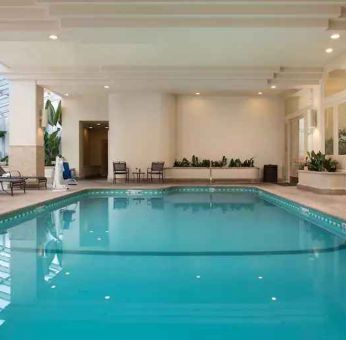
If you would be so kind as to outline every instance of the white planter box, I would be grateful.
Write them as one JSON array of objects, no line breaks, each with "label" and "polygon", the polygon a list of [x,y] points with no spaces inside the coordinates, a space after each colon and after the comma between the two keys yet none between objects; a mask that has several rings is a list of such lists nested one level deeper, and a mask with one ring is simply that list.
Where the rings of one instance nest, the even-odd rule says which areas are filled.
[{"label": "white planter box", "polygon": [[259,182],[259,168],[254,167],[250,168],[249,167],[243,168],[211,168],[211,172],[209,168],[185,167],[187,168],[171,167],[173,168],[165,168],[165,178],[173,180],[210,180],[210,174],[213,180],[227,180],[247,182]]},{"label": "white planter box", "polygon": [[213,168],[212,171],[212,175],[213,179],[218,180],[226,180],[241,181],[258,182],[259,180],[259,168],[255,167],[242,167],[238,168],[234,167],[235,168]]},{"label": "white planter box", "polygon": [[203,168],[193,167],[183,168],[174,167],[170,168],[166,168],[164,173],[165,179],[180,180],[209,180],[210,176],[210,169],[208,168]]},{"label": "white planter box", "polygon": [[320,172],[304,170],[298,170],[298,189],[308,190],[321,193],[332,194],[346,194],[346,172],[342,171],[332,172]]}]

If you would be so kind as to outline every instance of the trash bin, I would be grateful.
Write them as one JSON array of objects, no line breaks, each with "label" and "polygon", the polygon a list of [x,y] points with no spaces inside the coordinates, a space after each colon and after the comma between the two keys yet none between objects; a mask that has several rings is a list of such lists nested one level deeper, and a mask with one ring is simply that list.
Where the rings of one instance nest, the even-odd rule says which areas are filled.
[{"label": "trash bin", "polygon": [[267,164],[269,165],[264,165],[263,174],[263,182],[276,183],[277,183],[278,175],[278,167],[277,165]]}]

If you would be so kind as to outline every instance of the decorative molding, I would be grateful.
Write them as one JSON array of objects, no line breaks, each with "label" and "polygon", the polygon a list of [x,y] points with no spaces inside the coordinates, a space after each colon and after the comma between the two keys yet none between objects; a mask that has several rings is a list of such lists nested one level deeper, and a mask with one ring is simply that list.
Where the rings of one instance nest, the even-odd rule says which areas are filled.
[{"label": "decorative molding", "polygon": [[252,67],[248,68],[242,67],[238,68],[234,67],[161,67],[163,66],[153,67],[101,67],[98,71],[94,70],[88,71],[85,69],[75,70],[71,72],[62,69],[48,70],[20,70],[3,72],[3,75],[10,80],[37,80],[39,84],[58,84],[63,81],[65,83],[72,82],[82,84],[97,84],[102,85],[106,81],[111,83],[115,83],[119,80],[128,81],[149,81],[147,80],[166,81],[228,81],[231,89],[233,85],[242,88],[253,84],[255,88],[259,86],[266,87],[271,84],[281,85],[285,88],[306,85],[312,85],[319,84],[323,73],[317,68],[284,68]]}]

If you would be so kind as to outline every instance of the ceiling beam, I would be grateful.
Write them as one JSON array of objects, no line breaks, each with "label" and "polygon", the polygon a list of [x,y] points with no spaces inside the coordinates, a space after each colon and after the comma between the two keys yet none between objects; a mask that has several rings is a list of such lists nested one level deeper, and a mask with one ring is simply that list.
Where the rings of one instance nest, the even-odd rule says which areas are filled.
[{"label": "ceiling beam", "polygon": [[48,12],[47,8],[40,7],[26,6],[20,6],[16,7],[10,6],[12,7],[1,7],[0,14],[0,20],[4,19],[7,20],[15,20],[26,19],[30,18],[30,20],[41,19],[47,18],[48,16]]},{"label": "ceiling beam", "polygon": [[[213,3],[217,4],[220,3],[243,4],[278,4],[282,5],[299,4],[303,5],[308,4],[345,5],[345,0],[213,0]],[[117,3],[121,2],[126,3],[206,3],[210,0],[119,0],[57,0],[37,0],[38,3],[57,4],[85,3],[89,4],[90,3],[96,4],[103,3]],[[24,0],[13,0],[16,1],[26,1]],[[2,0],[5,1],[13,1],[11,0]]]},{"label": "ceiling beam", "polygon": [[327,18],[341,16],[341,7],[337,5],[291,5],[281,6],[280,4],[274,5],[265,5],[257,4],[247,5],[207,3],[196,3],[192,4],[188,3],[172,3],[132,4],[127,3],[107,4],[66,4],[50,5],[50,14],[55,16],[64,17],[71,17],[124,16],[129,16],[133,15],[140,16],[154,16],[158,15],[173,16],[181,15],[198,16],[202,15],[213,16],[247,16],[251,17],[256,16],[287,16],[310,17],[320,17]]},{"label": "ceiling beam", "polygon": [[1,0],[0,2],[0,6],[2,9],[2,6],[26,6],[38,4],[36,0]]},{"label": "ceiling beam", "polygon": [[60,29],[60,26],[58,21],[54,20],[10,20],[0,19],[0,31],[22,31],[26,32],[27,31],[43,31],[54,32]]},{"label": "ceiling beam", "polygon": [[346,17],[345,19],[341,18],[343,19],[333,19],[329,20],[328,29],[331,30],[337,30],[341,31],[342,30],[346,30]]},{"label": "ceiling beam", "polygon": [[61,26],[64,28],[84,28],[88,27],[95,28],[120,27],[206,27],[224,27],[271,28],[328,28],[328,19],[312,18],[255,18],[251,19],[247,18],[224,18],[196,17],[149,17],[145,18],[131,17],[126,18],[122,17],[123,18],[61,18]]}]

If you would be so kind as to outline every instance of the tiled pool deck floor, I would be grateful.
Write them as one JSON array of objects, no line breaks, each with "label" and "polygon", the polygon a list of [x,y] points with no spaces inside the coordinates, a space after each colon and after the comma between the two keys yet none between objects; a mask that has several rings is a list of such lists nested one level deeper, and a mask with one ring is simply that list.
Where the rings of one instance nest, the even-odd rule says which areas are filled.
[{"label": "tiled pool deck floor", "polygon": [[[3,192],[0,195],[0,215],[6,213],[22,208],[56,198],[65,196],[72,192],[77,192],[85,189],[118,188],[134,189],[138,188],[145,189],[150,189],[165,188],[173,186],[194,186],[209,185],[205,182],[197,183],[196,182],[190,183],[186,182],[172,183],[154,183],[150,184],[144,183],[133,183],[125,184],[121,183],[114,185],[105,181],[99,180],[84,180],[79,182],[77,186],[71,186],[68,191],[53,192],[52,190],[28,190],[26,194],[20,191],[16,191],[13,197]],[[342,219],[346,220],[346,195],[326,195],[300,190],[295,187],[282,186],[273,184],[260,184],[250,185],[238,184],[242,186],[258,187],[266,191],[315,209]],[[235,184],[225,184],[217,183],[212,186],[235,186]]]}]

